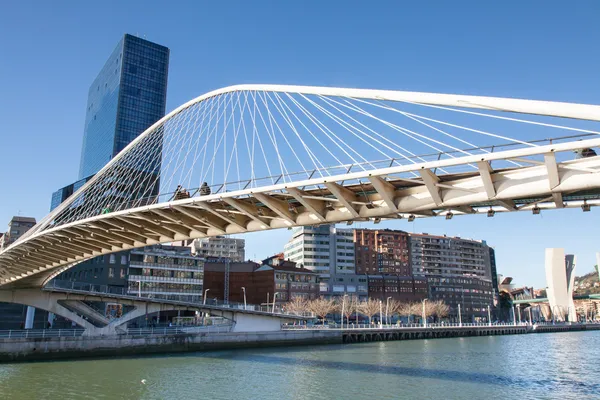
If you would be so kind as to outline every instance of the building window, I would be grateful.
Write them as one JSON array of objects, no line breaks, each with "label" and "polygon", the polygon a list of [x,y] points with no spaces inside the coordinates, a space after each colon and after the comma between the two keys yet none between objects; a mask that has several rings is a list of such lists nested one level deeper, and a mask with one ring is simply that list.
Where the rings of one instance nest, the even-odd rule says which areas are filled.
[{"label": "building window", "polygon": [[116,258],[114,254],[111,254],[109,258],[109,263],[111,264],[115,264],[116,262]]},{"label": "building window", "polygon": [[122,265],[126,265],[127,263],[127,256],[125,255],[121,255],[120,260],[120,264]]},{"label": "building window", "polygon": [[113,278],[114,276],[114,268],[112,267],[110,267],[108,271],[108,274],[109,278]]},{"label": "building window", "polygon": [[120,277],[122,280],[125,276],[125,270],[126,269],[122,268],[120,270]]}]

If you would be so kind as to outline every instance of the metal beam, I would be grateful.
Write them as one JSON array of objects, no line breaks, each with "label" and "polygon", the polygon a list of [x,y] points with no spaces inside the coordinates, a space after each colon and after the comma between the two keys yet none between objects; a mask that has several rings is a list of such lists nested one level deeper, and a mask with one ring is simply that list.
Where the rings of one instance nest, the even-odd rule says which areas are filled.
[{"label": "metal beam", "polygon": [[[189,219],[182,215],[169,213],[163,210],[153,209],[152,212],[173,223],[182,225],[188,229],[188,232],[191,231],[191,233],[196,235],[199,234],[206,234],[198,229],[194,226],[193,220]],[[169,228],[169,225],[164,227]]]},{"label": "metal beam", "polygon": [[549,182],[549,189],[551,190],[557,187],[560,183],[560,178],[558,172],[558,168],[555,155],[554,153],[544,153],[544,161],[547,170]]},{"label": "metal beam", "polygon": [[496,200],[495,202],[499,205],[503,207],[508,211],[518,211],[518,210],[513,200]]},{"label": "metal beam", "polygon": [[137,227],[140,227],[147,231],[152,232],[166,238],[171,240],[175,240],[176,232],[164,228],[137,218],[129,216],[120,216],[115,218],[118,222],[122,222],[130,224]]},{"label": "metal beam", "polygon": [[355,218],[359,217],[359,214],[352,203],[352,202],[357,201],[357,197],[355,193],[348,189],[334,182],[326,182],[325,185],[328,189],[346,208],[351,214]]},{"label": "metal beam", "polygon": [[294,218],[289,210],[289,202],[277,199],[269,195],[261,193],[255,193],[254,196],[261,202],[274,212],[280,217],[291,224],[295,224],[296,223]]},{"label": "metal beam", "polygon": [[428,191],[432,199],[437,206],[443,205],[443,198],[442,200],[440,189],[436,185],[439,181],[439,179],[431,170],[427,169],[420,169],[419,172]]},{"label": "metal beam", "polygon": [[171,206],[175,209],[183,214],[189,216],[187,217],[193,218],[206,225],[222,233],[226,233],[226,227],[221,224],[215,222],[210,220],[207,216],[200,212],[200,210],[196,208],[192,208],[183,206]]},{"label": "metal beam", "polygon": [[231,217],[224,215],[220,212],[216,211],[212,205],[206,202],[198,202],[193,204],[198,206],[215,216],[228,223],[235,226],[239,227],[242,231],[246,232],[247,230],[246,226],[242,223],[238,222],[235,217]]},{"label": "metal beam", "polygon": [[305,209],[312,213],[322,222],[326,222],[325,213],[325,202],[307,198],[305,197],[308,194],[296,188],[287,188],[288,193],[292,195],[297,201],[305,207]]},{"label": "metal beam", "polygon": [[395,212],[399,211],[395,203],[395,193],[396,187],[382,178],[377,176],[372,176],[368,178],[371,183],[391,211]]},{"label": "metal beam", "polygon": [[493,171],[490,164],[486,161],[478,161],[477,164],[480,175],[484,188],[489,199],[493,199],[496,195],[496,190],[493,182],[492,175]]},{"label": "metal beam", "polygon": [[258,216],[258,210],[256,207],[241,200],[229,197],[225,198],[222,198],[223,201],[231,206],[248,217],[260,224],[267,225],[269,224]]},{"label": "metal beam", "polygon": [[562,193],[558,192],[556,193],[552,193],[552,197],[555,204],[556,208],[564,208],[564,203]]}]

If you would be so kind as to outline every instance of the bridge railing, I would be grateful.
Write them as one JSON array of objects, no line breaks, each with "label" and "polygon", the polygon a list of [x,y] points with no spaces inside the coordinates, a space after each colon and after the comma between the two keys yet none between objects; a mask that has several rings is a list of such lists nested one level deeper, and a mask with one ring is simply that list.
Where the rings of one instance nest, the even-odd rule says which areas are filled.
[{"label": "bridge railing", "polygon": [[440,328],[456,328],[479,327],[494,327],[498,328],[503,327],[512,327],[527,326],[525,322],[515,324],[507,322],[495,323],[491,324],[484,322],[479,323],[428,323],[426,327],[421,323],[397,324],[380,324],[376,323],[370,324],[346,324],[334,323],[311,325],[312,324],[292,325],[283,325],[283,329],[288,330],[304,330],[327,329],[350,329],[348,330],[357,329],[391,329]]},{"label": "bridge railing", "polygon": [[213,307],[268,313],[279,315],[293,316],[311,318],[315,317],[314,313],[306,312],[291,312],[285,309],[285,304],[254,305],[236,302],[226,302],[222,300],[214,299],[202,299],[200,294],[196,295],[176,294],[171,295],[163,294],[149,293],[141,291],[136,292],[124,287],[118,287],[80,282],[54,279],[44,286],[43,290],[95,295],[111,295],[119,298],[132,299],[163,300],[199,306],[203,305],[209,308]]},{"label": "bridge railing", "polygon": [[0,338],[41,338],[64,337],[74,337],[81,336],[85,330],[83,329],[24,329],[22,330],[0,330]]},{"label": "bridge railing", "polygon": [[107,294],[119,297],[139,297],[147,299],[156,299],[192,303],[198,304],[202,301],[201,293],[195,292],[188,294],[176,294],[150,293],[146,291],[133,291],[126,287],[119,287],[81,282],[54,279],[44,286],[44,290],[49,290],[66,291],[87,294]]}]

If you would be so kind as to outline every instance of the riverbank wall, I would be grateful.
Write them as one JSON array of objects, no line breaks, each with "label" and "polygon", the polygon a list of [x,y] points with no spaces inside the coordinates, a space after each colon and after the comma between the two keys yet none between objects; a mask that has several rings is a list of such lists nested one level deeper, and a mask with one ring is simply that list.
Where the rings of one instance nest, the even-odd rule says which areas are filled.
[{"label": "riverbank wall", "polygon": [[255,332],[247,333],[236,332],[220,333],[190,333],[159,335],[116,335],[96,337],[92,336],[37,338],[0,338],[0,362],[36,361],[47,360],[120,356],[217,350],[247,348],[341,343],[341,337],[338,331],[304,331]]},{"label": "riverbank wall", "polygon": [[89,336],[32,338],[0,338],[0,362],[37,361],[82,358],[91,358],[218,350],[248,348],[326,344],[359,343],[380,341],[431,339],[442,338],[502,335],[600,330],[600,324],[579,324],[577,325],[543,325],[532,327],[527,325],[509,326],[420,327],[406,328],[362,329],[297,329],[269,332],[188,333],[157,335],[118,335],[94,337]]}]

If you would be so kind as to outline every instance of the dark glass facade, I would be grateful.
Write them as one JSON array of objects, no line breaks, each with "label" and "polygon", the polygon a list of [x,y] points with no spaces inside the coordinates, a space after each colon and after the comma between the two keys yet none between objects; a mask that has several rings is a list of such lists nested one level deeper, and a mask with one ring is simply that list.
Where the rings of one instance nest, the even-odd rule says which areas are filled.
[{"label": "dark glass facade", "polygon": [[[51,201],[51,211],[75,192],[106,164],[140,134],[165,115],[169,57],[168,48],[134,36],[126,34],[118,44],[89,89],[83,143],[80,163],[79,180],[54,192]],[[110,193],[117,191],[139,205],[137,199],[146,199],[145,203],[150,202],[158,190],[157,176],[160,165],[161,147],[157,146],[146,154],[140,154],[129,164],[138,170],[143,167],[145,174],[137,175],[139,180],[146,183],[132,188],[108,188],[105,195],[107,204],[117,200],[110,198]]]},{"label": "dark glass facade", "polygon": [[64,187],[58,190],[52,194],[50,211],[54,210],[57,207],[70,196],[80,188],[88,181],[92,178],[92,176],[86,177],[88,178],[81,179],[74,183]]},{"label": "dark glass facade", "polygon": [[96,173],[109,161],[141,133],[163,116],[165,112],[169,57],[169,49],[165,47],[131,35],[126,34],[117,46],[92,84],[89,90],[84,136],[79,175],[79,179]]}]

